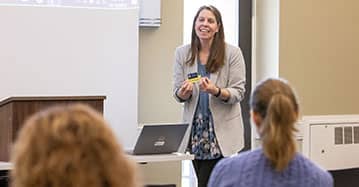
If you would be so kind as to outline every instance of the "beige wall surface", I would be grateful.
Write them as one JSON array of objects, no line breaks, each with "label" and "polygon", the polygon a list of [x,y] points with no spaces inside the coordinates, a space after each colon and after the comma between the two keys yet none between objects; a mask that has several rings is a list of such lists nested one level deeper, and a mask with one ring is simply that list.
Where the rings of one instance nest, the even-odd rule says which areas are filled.
[{"label": "beige wall surface", "polygon": [[280,30],[279,59],[279,76],[288,79],[295,87],[299,96],[302,108],[301,112],[305,115],[347,114],[359,114],[359,72],[359,24],[357,23],[359,19],[359,0],[347,0],[343,1],[331,0],[301,0],[299,1],[280,1]]},{"label": "beige wall surface", "polygon": [[162,23],[160,27],[156,28],[140,28],[139,39],[139,117],[138,122],[141,123],[176,122],[181,121],[181,105],[175,101],[172,95],[172,77],[174,53],[176,47],[182,44],[183,32],[183,0],[161,0],[161,13]]}]

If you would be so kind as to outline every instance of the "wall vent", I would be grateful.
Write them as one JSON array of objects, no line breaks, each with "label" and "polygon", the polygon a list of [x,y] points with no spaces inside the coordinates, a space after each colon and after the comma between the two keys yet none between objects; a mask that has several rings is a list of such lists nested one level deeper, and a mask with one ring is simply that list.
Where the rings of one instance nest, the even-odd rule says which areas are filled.
[{"label": "wall vent", "polygon": [[335,127],[334,130],[334,141],[335,145],[348,144],[359,144],[359,126],[348,126],[344,127]]},{"label": "wall vent", "polygon": [[354,126],[354,142],[355,144],[359,144],[359,126]]},{"label": "wall vent", "polygon": [[343,144],[343,128],[341,127],[336,127],[335,129],[334,127],[335,135],[335,144]]},{"label": "wall vent", "polygon": [[350,127],[344,127],[344,144],[352,144],[353,142],[352,130],[352,126],[348,126]]},{"label": "wall vent", "polygon": [[357,155],[359,155],[359,115],[321,115],[316,116],[304,116],[299,122],[299,126],[302,125],[303,135],[303,145],[302,153],[314,162],[327,170],[339,170],[353,168],[359,168],[359,159],[357,159]]}]

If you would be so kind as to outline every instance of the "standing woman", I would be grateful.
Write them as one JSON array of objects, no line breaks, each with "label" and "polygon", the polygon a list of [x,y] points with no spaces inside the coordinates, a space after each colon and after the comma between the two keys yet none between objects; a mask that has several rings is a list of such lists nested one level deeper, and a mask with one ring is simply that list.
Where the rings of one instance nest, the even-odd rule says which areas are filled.
[{"label": "standing woman", "polygon": [[[197,177],[199,187],[203,187],[207,186],[208,179],[214,166],[221,158],[229,156],[238,152],[242,149],[244,144],[243,135],[243,126],[240,103],[244,96],[245,88],[245,69],[244,60],[240,48],[225,43],[223,24],[220,12],[213,6],[201,6],[197,12],[193,21],[191,44],[178,47],[175,52],[174,75],[174,97],[179,102],[184,103],[183,114],[183,121],[190,124],[189,131],[186,135],[185,142],[190,153],[194,154],[195,158],[193,164]],[[192,76],[192,80],[187,78]]]}]

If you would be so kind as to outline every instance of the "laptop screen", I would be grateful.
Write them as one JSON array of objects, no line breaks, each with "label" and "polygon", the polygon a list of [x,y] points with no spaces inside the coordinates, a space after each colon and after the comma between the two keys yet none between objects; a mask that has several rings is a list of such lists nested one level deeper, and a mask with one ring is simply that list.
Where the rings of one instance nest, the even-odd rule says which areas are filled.
[{"label": "laptop screen", "polygon": [[168,154],[172,153],[177,152],[182,142],[184,136],[189,125],[184,123],[179,124],[154,124],[144,125],[135,145],[133,152],[134,155],[159,154]]}]

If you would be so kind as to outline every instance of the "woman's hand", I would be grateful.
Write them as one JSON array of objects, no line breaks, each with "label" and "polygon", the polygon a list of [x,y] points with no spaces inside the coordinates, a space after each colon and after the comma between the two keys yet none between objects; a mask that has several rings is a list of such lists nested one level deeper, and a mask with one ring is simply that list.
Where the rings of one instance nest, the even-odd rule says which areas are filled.
[{"label": "woman's hand", "polygon": [[186,100],[192,95],[193,87],[193,83],[188,80],[185,80],[182,84],[182,85],[178,91],[177,96],[184,100]]},{"label": "woman's hand", "polygon": [[218,89],[211,81],[211,80],[207,78],[209,77],[202,77],[199,82],[199,86],[200,90],[211,94],[213,95],[217,94],[219,90]]}]

